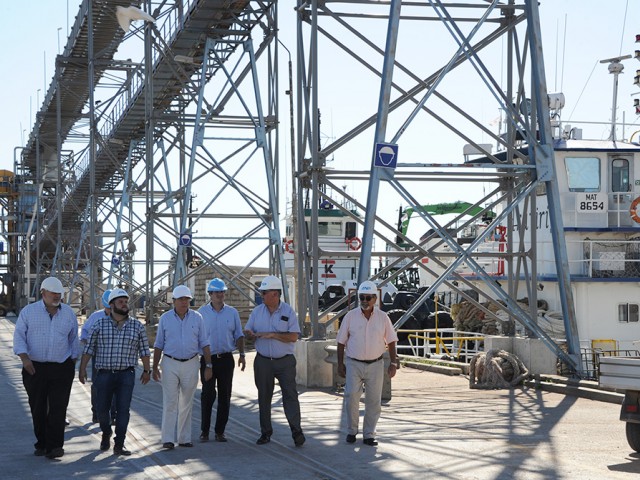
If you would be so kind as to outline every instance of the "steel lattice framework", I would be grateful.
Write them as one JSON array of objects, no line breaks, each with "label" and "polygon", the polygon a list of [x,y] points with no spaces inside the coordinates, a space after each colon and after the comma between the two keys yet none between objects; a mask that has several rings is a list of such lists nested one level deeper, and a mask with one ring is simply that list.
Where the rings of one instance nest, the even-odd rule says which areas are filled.
[{"label": "steel lattice framework", "polygon": [[[378,259],[380,267],[374,277],[388,281],[416,266],[436,279],[397,323],[398,328],[429,296],[446,286],[490,317],[503,310],[540,338],[570,366],[578,368],[579,349],[553,161],[552,138],[536,2],[510,0],[455,2],[431,0],[376,2],[350,1],[298,1],[298,95],[299,115],[298,176],[301,180],[296,215],[301,218],[303,205],[317,205],[326,200],[362,225],[362,250],[358,282],[371,277],[372,259]],[[536,324],[536,229],[531,227],[536,214],[536,192],[546,188],[570,355],[565,354]],[[299,293],[299,303],[309,305],[317,336],[330,311],[317,313],[319,257],[340,257],[352,253],[323,251],[317,246],[317,215],[312,208],[311,231],[307,242],[296,242],[302,257],[308,256],[312,267],[301,274],[312,278],[310,289]],[[445,224],[420,206],[435,202],[434,192],[441,187],[458,190],[461,195],[472,195],[478,183],[470,208]],[[414,210],[413,222],[422,222],[421,240],[412,239],[380,211],[388,204],[403,205]],[[351,123],[339,121],[332,124],[333,138],[322,142],[320,115],[331,110],[333,118],[341,119],[340,108],[326,92],[338,92],[348,90]],[[508,225],[506,248],[498,253],[481,253],[478,248],[499,225]],[[374,166],[377,143],[398,145],[397,167],[393,170]],[[497,135],[488,125],[481,110],[472,110],[478,97],[484,98],[482,108],[502,112],[507,131]],[[462,246],[457,240],[465,228],[482,221],[488,228],[472,242]],[[504,261],[505,269],[499,282],[485,269],[485,260]],[[463,145],[485,158],[484,163],[461,164]],[[531,308],[522,308],[515,300],[519,282],[525,282]],[[336,60],[354,67],[348,79],[335,73]],[[508,205],[488,222],[486,214],[500,205]],[[498,155],[481,138],[487,139],[504,152]],[[365,217],[354,215],[345,203],[353,204]],[[344,312],[346,298],[330,309]],[[472,273],[463,276],[456,270],[463,265]],[[346,191],[343,184],[352,184],[355,194]],[[377,85],[378,89],[365,89],[367,82]],[[298,238],[305,238],[302,228],[297,229]],[[458,156],[450,160],[452,147]]]}]

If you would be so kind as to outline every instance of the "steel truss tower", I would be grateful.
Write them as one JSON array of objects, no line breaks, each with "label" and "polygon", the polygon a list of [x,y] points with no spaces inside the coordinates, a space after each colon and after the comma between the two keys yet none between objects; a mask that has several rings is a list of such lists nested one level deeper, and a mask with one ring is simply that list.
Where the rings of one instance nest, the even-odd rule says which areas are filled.
[{"label": "steel truss tower", "polygon": [[[444,286],[464,298],[487,316],[496,317],[496,310],[505,312],[546,343],[569,367],[579,369],[579,346],[554,166],[548,99],[542,54],[537,2],[526,0],[449,2],[439,1],[298,1],[298,165],[299,193],[297,209],[299,219],[305,202],[316,212],[321,201],[329,202],[362,225],[362,250],[358,281],[380,277],[385,283],[414,266],[436,278],[395,326],[401,326],[419,305]],[[569,353],[565,353],[536,323],[536,192],[546,191]],[[330,312],[317,312],[319,257],[341,257],[352,253],[319,250],[317,240],[317,214],[312,214],[309,236],[298,227],[297,253],[310,259],[301,275],[311,279],[310,291],[299,293],[299,303],[308,305],[316,337]],[[444,225],[421,205],[438,202],[434,197],[453,191],[472,205]],[[423,224],[419,241],[394,223],[399,205],[413,210],[412,222]],[[507,225],[506,248],[498,253],[481,253],[479,247],[497,227]],[[396,169],[374,166],[381,151],[375,144],[397,145]],[[469,244],[458,244],[463,230],[482,221],[487,229]],[[525,283],[530,308],[524,309],[514,300],[519,286]],[[504,269],[500,281],[486,270],[486,263],[501,262]],[[485,158],[482,163],[462,163],[463,145],[468,153]],[[499,115],[504,122],[504,131],[496,134],[489,120]],[[345,201],[355,205],[364,218],[344,207]],[[455,269],[463,265],[472,273],[463,277]],[[345,302],[335,304],[330,310],[345,312]],[[372,276],[371,263],[377,258],[378,271]],[[503,153],[493,153],[493,144]],[[328,140],[322,132],[332,132]]]},{"label": "steel truss tower", "polygon": [[[197,274],[212,271],[253,299],[249,270],[256,261],[268,259],[269,270],[280,275],[284,271],[279,226],[278,96],[277,1],[224,0],[124,1],[84,0],[81,6],[63,54],[56,59],[56,72],[27,145],[21,153],[18,181],[32,186],[34,201],[21,209],[24,236],[20,252],[26,258],[21,289],[26,293],[20,303],[26,303],[46,274],[58,275],[70,289],[67,301],[97,309],[103,289],[122,286],[132,295],[132,305],[144,298],[148,320],[156,316],[154,300],[180,283],[194,287]],[[117,7],[138,7],[154,17],[156,22],[134,21],[126,33],[118,23]]]}]

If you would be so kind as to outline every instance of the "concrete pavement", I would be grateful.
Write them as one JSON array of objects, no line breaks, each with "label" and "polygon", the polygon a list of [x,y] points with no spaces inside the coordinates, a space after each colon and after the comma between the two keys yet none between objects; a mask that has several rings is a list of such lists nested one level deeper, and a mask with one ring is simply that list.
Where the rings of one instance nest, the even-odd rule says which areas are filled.
[{"label": "concrete pavement", "polygon": [[636,478],[640,471],[640,456],[632,451],[626,443],[623,423],[618,420],[619,405],[530,388],[490,391],[469,389],[467,376],[449,376],[408,368],[401,369],[393,382],[393,398],[384,404],[378,428],[379,447],[363,446],[361,435],[353,446],[344,442],[345,432],[341,429],[342,395],[327,389],[299,389],[306,443],[302,448],[295,448],[282,410],[280,393],[276,386],[273,411],[274,433],[271,443],[261,446],[254,444],[259,435],[258,410],[250,354],[246,372],[236,369],[230,421],[226,433],[229,443],[198,443],[200,410],[199,389],[195,398],[193,428],[194,447],[163,451],[160,442],[162,396],[160,384],[136,385],[126,446],[135,453],[130,457],[120,457],[99,450],[100,434],[98,426],[90,423],[89,384],[74,383],[68,414],[71,423],[66,432],[65,456],[55,461],[33,456],[33,434],[26,396],[21,381],[21,364],[12,351],[13,322],[0,317],[0,411],[3,439],[0,455],[1,477],[9,479],[45,478],[138,479],[309,479],[627,479]]}]

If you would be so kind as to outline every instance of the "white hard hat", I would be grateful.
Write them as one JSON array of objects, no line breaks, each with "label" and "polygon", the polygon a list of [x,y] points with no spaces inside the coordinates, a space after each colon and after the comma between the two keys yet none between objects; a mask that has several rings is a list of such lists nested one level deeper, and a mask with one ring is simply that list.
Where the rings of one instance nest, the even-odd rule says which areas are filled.
[{"label": "white hard hat", "polygon": [[184,297],[193,298],[192,294],[190,290],[187,286],[183,285],[179,285],[174,288],[172,295],[174,299],[178,299]]},{"label": "white hard hat", "polygon": [[45,290],[49,291],[49,292],[61,294],[65,293],[65,289],[62,284],[60,280],[54,277],[49,277],[44,279],[41,284],[40,291]]},{"label": "white hard hat", "polygon": [[281,280],[275,276],[271,275],[264,278],[261,283],[259,289],[260,291],[273,290],[278,290],[282,291],[283,289]]},{"label": "white hard hat", "polygon": [[367,294],[376,295],[377,297],[378,292],[377,287],[374,282],[370,281],[364,281],[359,285],[358,290],[358,294]]},{"label": "white hard hat", "polygon": [[115,299],[123,297],[128,298],[126,299],[130,298],[129,295],[124,289],[120,288],[116,288],[111,291],[111,292],[108,299],[108,304],[111,304]]}]

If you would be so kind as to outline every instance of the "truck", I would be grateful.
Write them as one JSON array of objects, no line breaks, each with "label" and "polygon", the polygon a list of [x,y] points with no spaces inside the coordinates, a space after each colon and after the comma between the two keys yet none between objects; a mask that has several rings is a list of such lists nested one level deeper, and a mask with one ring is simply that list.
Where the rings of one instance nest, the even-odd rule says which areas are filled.
[{"label": "truck", "polygon": [[637,452],[640,452],[640,356],[601,356],[599,364],[599,384],[601,387],[618,390],[624,390],[624,397],[621,409],[620,420],[626,422],[626,436],[629,446]]}]

